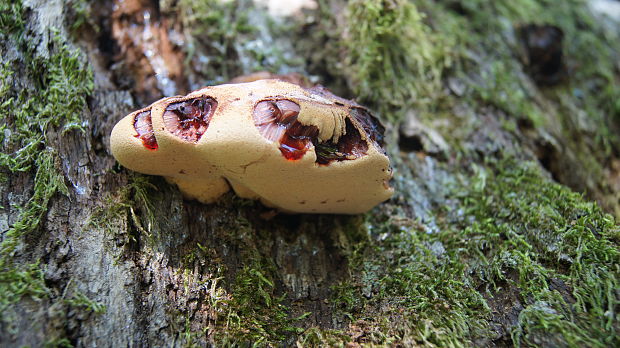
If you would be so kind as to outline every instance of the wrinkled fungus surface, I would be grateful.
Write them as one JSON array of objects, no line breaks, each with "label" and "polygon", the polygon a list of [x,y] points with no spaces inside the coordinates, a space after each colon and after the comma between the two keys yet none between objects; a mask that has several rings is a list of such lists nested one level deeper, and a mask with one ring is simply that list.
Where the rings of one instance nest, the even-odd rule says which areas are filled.
[{"label": "wrinkled fungus surface", "polygon": [[184,140],[192,142],[197,142],[206,131],[210,120],[217,106],[217,102],[213,99],[208,97],[201,97],[170,104],[166,109],[163,115],[163,119],[167,130],[173,134]]},{"label": "wrinkled fungus surface", "polygon": [[[353,160],[366,155],[368,148],[368,138],[382,147],[384,129],[375,118],[362,108],[352,107],[351,114],[355,121],[348,117],[345,119],[346,127],[345,133],[336,139],[322,141],[318,138],[319,130],[316,126],[302,124],[297,119],[301,109],[298,104],[290,100],[280,99],[276,100],[264,100],[257,103],[254,109],[254,116],[255,124],[261,134],[270,141],[279,143],[279,148],[283,156],[288,160],[300,160],[308,150],[314,146],[317,158],[316,162],[321,165],[327,165],[333,161]],[[334,99],[333,95],[323,89],[315,89],[323,96]],[[358,130],[352,123],[357,122],[366,133],[363,137]],[[337,107],[346,107],[344,103],[336,103]],[[342,98],[337,99],[350,103]]]},{"label": "wrinkled fungus surface", "polygon": [[141,139],[145,147],[152,150],[156,150],[158,147],[157,141],[154,134],[153,129],[150,110],[143,112],[139,113],[135,116],[134,127],[137,133],[139,133],[135,136]]}]

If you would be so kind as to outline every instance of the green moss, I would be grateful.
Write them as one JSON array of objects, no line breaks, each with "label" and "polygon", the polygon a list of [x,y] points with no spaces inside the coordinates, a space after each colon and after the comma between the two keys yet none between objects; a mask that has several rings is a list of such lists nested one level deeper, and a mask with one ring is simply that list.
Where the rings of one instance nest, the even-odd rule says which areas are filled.
[{"label": "green moss", "polygon": [[[617,85],[617,77],[614,71],[620,48],[617,38],[603,27],[590,13],[586,1],[580,0],[565,1],[560,3],[548,0],[526,1],[524,6],[515,7],[510,1],[499,1],[492,4],[485,2],[474,4],[478,18],[477,25],[490,25],[500,29],[507,30],[501,21],[506,20],[515,25],[529,24],[532,18],[537,18],[536,23],[544,23],[558,26],[564,33],[564,46],[566,60],[571,74],[567,88],[563,88],[559,92],[572,97],[562,99],[560,95],[549,95],[556,103],[563,106],[562,112],[575,112],[571,108],[581,109],[586,112],[591,121],[598,125],[598,130],[606,130],[611,116],[615,118],[618,114],[617,101],[620,97],[620,91]],[[503,44],[505,54],[510,54],[514,49]],[[610,139],[611,134],[604,132],[605,138]],[[519,76],[514,76],[512,80],[518,80]],[[499,43],[499,38],[493,42]],[[492,14],[493,9],[496,13]]]},{"label": "green moss", "polygon": [[[390,228],[379,233],[389,233],[391,236],[377,246],[373,259],[366,261],[361,271],[360,288],[369,298],[367,308],[383,308],[381,317],[388,318],[398,324],[377,323],[383,336],[377,343],[387,343],[394,339],[412,339],[418,342],[435,344],[441,346],[458,346],[466,342],[471,342],[474,338],[487,335],[486,329],[489,312],[485,302],[466,272],[466,264],[461,261],[464,256],[463,250],[443,247],[447,237],[441,234],[431,235],[412,229],[401,231]],[[363,311],[361,319],[370,320]],[[407,337],[402,337],[403,333],[407,333]]]},{"label": "green moss", "polygon": [[64,178],[57,171],[54,165],[54,157],[50,151],[40,153],[35,165],[37,169],[35,179],[33,195],[24,207],[20,208],[18,220],[6,232],[0,245],[0,316],[3,321],[10,321],[9,317],[5,315],[7,310],[24,296],[39,299],[48,295],[48,291],[43,278],[43,273],[37,262],[20,266],[14,265],[13,258],[19,249],[22,238],[38,228],[43,218],[50,200],[57,191],[65,193],[67,189],[64,183]]},{"label": "green moss", "polygon": [[[272,259],[262,254],[263,242],[270,239],[261,236],[262,232],[271,234],[271,231],[255,231],[242,208],[237,214],[221,221],[221,231],[212,231],[230,247],[241,251],[239,263],[241,267],[235,270],[232,276],[223,262],[217,257],[219,253],[196,242],[182,260],[185,293],[190,294],[200,293],[202,308],[210,312],[208,326],[198,325],[190,319],[192,315],[184,310],[180,313],[175,313],[185,324],[184,328],[179,328],[179,335],[187,346],[200,346],[206,340],[220,346],[278,346],[304,330],[296,326],[311,313],[304,313],[297,317],[292,317],[286,294],[276,285],[282,280],[276,279],[278,272]],[[205,265],[203,260],[211,260],[209,264],[210,273],[204,285],[197,286],[201,281],[203,272],[196,272],[197,264]],[[256,212],[250,207],[250,212]]]},{"label": "green moss", "polygon": [[153,197],[157,192],[157,186],[153,183],[154,177],[140,174],[133,174],[129,176],[129,183],[120,188],[118,191],[110,195],[104,199],[104,206],[96,209],[90,217],[87,226],[96,228],[102,230],[111,237],[115,239],[117,245],[129,246],[136,241],[136,235],[119,230],[119,221],[127,221],[141,234],[145,237],[147,242],[152,246],[155,244],[155,237],[151,232],[151,228],[155,222],[154,209],[152,201]]},{"label": "green moss", "polygon": [[54,157],[50,151],[40,153],[35,163],[37,169],[34,181],[34,191],[33,195],[24,207],[20,207],[19,218],[4,235],[3,241],[0,245],[0,265],[6,266],[17,249],[22,237],[26,234],[33,232],[40,224],[45,212],[50,199],[57,192],[67,193],[67,188],[64,183],[64,177],[58,173],[54,165]]},{"label": "green moss", "polygon": [[43,345],[44,348],[70,348],[74,347],[71,343],[69,339],[65,338],[56,338],[54,339],[48,339]]},{"label": "green moss", "polygon": [[201,1],[181,0],[175,8],[180,12],[184,27],[188,29],[186,51],[187,55],[186,64],[189,70],[202,80],[194,82],[199,85],[224,83],[237,76],[265,70],[275,73],[290,72],[294,67],[303,65],[303,59],[294,56],[288,40],[278,40],[277,36],[287,36],[296,23],[271,18],[264,10],[247,0],[219,1],[215,0]]},{"label": "green moss", "polygon": [[155,218],[153,205],[151,201],[151,197],[154,191],[157,191],[157,186],[152,182],[151,177],[137,174],[132,176],[130,184],[126,186],[122,189],[122,195],[130,195],[132,206],[141,208],[144,214],[144,219],[147,229],[154,224]]},{"label": "green moss", "polygon": [[[348,236],[359,251],[350,255],[351,279],[333,287],[331,302],[336,314],[350,320],[348,338],[363,333],[364,343],[383,344],[402,342],[442,346],[471,346],[496,339],[498,333],[491,331],[492,323],[503,322],[508,314],[517,311],[518,320],[509,321],[501,339],[511,339],[516,346],[526,345],[613,346],[619,343],[620,318],[614,314],[619,304],[620,227],[595,204],[585,201],[581,195],[551,181],[543,175],[535,164],[508,159],[486,161],[482,167],[476,167],[450,188],[450,196],[459,199],[455,204],[436,208],[433,213],[439,223],[439,232],[429,233],[423,230],[418,222],[395,216],[387,220],[378,215],[369,215],[370,239]],[[326,331],[316,329],[308,334],[313,341],[328,336]],[[506,296],[517,298],[507,308],[495,306]],[[339,344],[346,344],[344,337]]]},{"label": "green moss", "polygon": [[350,341],[350,337],[340,330],[328,330],[316,328],[313,327],[306,330],[298,337],[297,342],[298,346],[305,347],[345,347],[346,343]]},{"label": "green moss", "polygon": [[[69,26],[72,33],[76,33],[85,23],[93,24],[91,20],[89,20],[90,14],[90,7],[89,0],[67,0],[65,6],[69,9],[70,15],[70,24]],[[92,26],[98,31],[98,26],[94,25]]]},{"label": "green moss", "polygon": [[[620,56],[620,38],[617,32],[605,27],[600,19],[594,17],[586,0],[574,0],[559,2],[548,0],[530,0],[518,2],[477,0],[464,2],[449,0],[438,2],[445,7],[445,13],[460,23],[459,28],[465,35],[449,31],[446,35],[459,35],[461,44],[454,47],[455,55],[465,68],[461,71],[456,70],[454,75],[465,83],[465,97],[479,106],[491,105],[505,112],[509,119],[526,120],[535,127],[540,127],[560,139],[571,139],[562,145],[568,148],[566,159],[583,169],[578,174],[592,197],[603,203],[605,209],[619,211],[617,198],[606,185],[607,179],[603,167],[612,155],[618,157],[615,149],[620,148],[620,102],[619,77],[616,64]],[[537,86],[526,73],[527,67],[522,63],[524,54],[517,28],[529,24],[546,24],[558,26],[564,34],[563,47],[564,59],[567,70],[566,76],[556,86]],[[443,26],[444,20],[435,23],[438,31],[443,32],[450,29]]]},{"label": "green moss", "polygon": [[451,62],[450,52],[452,43],[445,37],[432,30],[424,21],[424,16],[413,3],[407,1],[355,0],[347,4],[347,20],[350,24],[346,26],[343,42],[347,50],[345,71],[351,77],[350,86],[361,101],[379,107],[380,111],[388,113],[392,120],[399,119],[394,110],[415,106],[419,108],[429,107],[431,102],[439,97],[441,90],[441,80],[444,70],[450,66]]},{"label": "green moss", "polygon": [[476,97],[484,104],[492,105],[508,114],[512,117],[519,119],[527,119],[536,127],[543,124],[544,116],[543,112],[537,104],[531,102],[532,94],[520,79],[518,73],[520,69],[519,65],[510,60],[499,60],[493,62],[490,66],[489,71],[482,71],[482,77],[485,81],[483,85],[474,85],[473,88],[477,94]]},{"label": "green moss", "polygon": [[49,296],[49,291],[45,283],[42,270],[36,262],[19,268],[13,267],[8,267],[4,264],[0,265],[2,268],[0,271],[0,317],[4,325],[8,325],[9,331],[12,320],[12,314],[9,312],[15,304],[20,301],[23,297],[28,297],[36,299],[40,299]]},{"label": "green moss", "polygon": [[[478,189],[464,193],[462,197],[468,219],[459,232],[461,241],[454,241],[450,248],[461,248],[469,255],[479,255],[467,263],[474,266],[468,271],[487,284],[490,292],[500,291],[497,284],[502,283],[514,284],[520,291],[520,297],[526,305],[519,317],[519,323],[514,329],[512,337],[515,344],[536,344],[545,334],[570,345],[607,346],[618,344],[620,319],[612,313],[620,302],[618,294],[620,254],[618,247],[620,229],[611,216],[605,214],[594,204],[583,200],[582,196],[541,176],[537,168],[527,163],[520,163],[513,159],[489,162],[489,170],[481,169],[470,185]],[[514,272],[516,279],[510,277]]]},{"label": "green moss", "polygon": [[99,302],[93,300],[89,298],[81,292],[77,292],[70,298],[65,300],[65,303],[75,307],[82,308],[86,310],[94,313],[99,314],[105,313],[106,309],[106,306]]},{"label": "green moss", "polygon": [[276,296],[274,282],[270,275],[274,270],[267,265],[257,265],[253,267],[246,266],[238,272],[230,293],[231,298],[228,303],[229,309],[225,324],[226,330],[220,335],[216,336],[216,340],[222,343],[230,344],[235,341],[239,344],[246,344],[250,342],[255,345],[271,345],[284,341],[286,335],[301,331],[292,324],[301,318],[291,319],[288,314],[289,308],[283,302],[286,295]]},{"label": "green moss", "polygon": [[352,321],[355,319],[355,315],[359,309],[364,307],[366,303],[366,299],[362,296],[360,288],[346,281],[344,281],[332,287],[332,295],[330,301],[330,303],[336,311],[338,315],[343,316]]},{"label": "green moss", "polygon": [[6,39],[5,35],[20,35],[23,31],[25,21],[23,17],[23,10],[21,1],[2,0],[0,3],[0,38]]},{"label": "green moss", "polygon": [[[353,327],[362,328],[366,343],[412,342],[442,346],[473,345],[492,341],[498,333],[488,328],[506,319],[497,303],[503,291],[517,297],[525,308],[506,308],[520,313],[518,320],[507,323],[509,332],[498,332],[518,345],[618,346],[620,321],[615,313],[618,306],[618,254],[619,230],[617,224],[596,205],[545,177],[534,164],[505,159],[485,163],[453,187],[447,197],[458,197],[458,203],[435,209],[428,214],[440,224],[440,232],[430,233],[418,229],[419,222],[402,223],[406,218],[373,216],[369,218],[371,240],[347,236],[357,251],[348,255],[352,277],[334,287],[331,302],[337,315],[351,320],[348,336],[357,334]],[[419,41],[441,42],[448,36],[449,47],[435,56],[441,58],[435,79],[421,81],[443,84],[439,80],[449,74],[456,77],[464,84],[462,100],[476,110],[491,105],[507,114],[502,120],[509,132],[517,130],[515,120],[528,120],[533,126],[562,131],[559,137],[587,139],[571,145],[587,172],[596,174],[616,143],[613,124],[618,118],[617,57],[620,49],[612,34],[604,32],[588,12],[585,1],[568,1],[560,4],[552,1],[494,1],[466,1],[416,2],[417,10],[427,15],[421,20],[408,11],[390,12],[409,7],[399,2],[355,1],[348,6],[355,28],[345,30],[349,67],[362,82],[352,85],[363,101],[372,105],[395,103],[378,109],[392,111],[412,106],[424,116],[424,106],[407,104],[411,96],[427,96],[436,104],[434,118],[453,119],[449,111],[455,101],[437,92],[430,93],[414,85],[411,78],[420,72],[400,62],[432,57],[403,49],[404,41],[417,48]],[[578,69],[560,86],[540,89],[530,81],[517,57],[519,51],[515,28],[534,19],[536,23],[556,24],[565,32],[564,47],[568,66]],[[320,341],[323,331],[310,333]],[[463,139],[450,139],[459,146]],[[387,318],[387,325],[375,317]],[[469,158],[466,150],[458,156]],[[452,127],[462,127],[458,119]],[[447,168],[451,173],[461,169]],[[386,90],[390,94],[379,97]]]},{"label": "green moss", "polygon": [[[0,140],[6,144],[5,151],[0,153],[0,164],[13,172],[30,170],[35,163],[41,150],[45,146],[47,129],[51,126],[57,127],[63,125],[64,131],[82,128],[79,116],[86,108],[86,96],[92,92],[93,86],[93,80],[92,71],[85,67],[79,57],[79,51],[72,51],[57,35],[53,41],[56,49],[48,59],[40,57],[31,57],[32,52],[22,52],[26,57],[28,64],[25,71],[19,71],[33,77],[32,86],[26,89],[22,89],[14,85],[15,92],[11,92],[3,86],[2,105],[2,113],[12,116],[0,125]],[[9,79],[16,70],[11,70],[10,66],[21,69],[19,62],[4,62],[5,72],[1,74],[3,81],[3,85],[12,83]]]},{"label": "green moss", "polygon": [[372,232],[370,236],[350,236],[353,253],[349,256],[352,278],[333,287],[330,302],[337,316],[342,316],[351,322],[346,335],[331,335],[328,330],[314,330],[307,333],[312,342],[324,338],[323,345],[329,340],[338,339],[338,344],[343,345],[354,336],[362,336],[360,343],[379,344],[392,344],[404,342],[442,346],[462,346],[476,338],[488,336],[487,322],[490,312],[482,296],[466,272],[466,264],[462,262],[464,250],[443,248],[443,243],[449,236],[442,234],[428,234],[418,229],[419,223],[400,218],[386,220],[379,215],[369,213],[367,223]]},{"label": "green moss", "polygon": [[[64,131],[80,128],[79,116],[86,106],[86,97],[93,89],[92,73],[80,60],[78,51],[71,50],[57,34],[52,42],[53,46],[49,58],[36,56],[26,37],[24,25],[26,13],[20,1],[2,1],[0,20],[2,51],[9,47],[16,50],[20,56],[19,60],[8,60],[8,54],[0,64],[0,112],[5,116],[0,124],[0,142],[3,146],[0,156],[0,167],[11,172],[34,172],[32,195],[23,207],[18,207],[19,215],[3,236],[0,246],[0,298],[2,319],[6,320],[5,309],[25,296],[40,298],[48,295],[38,263],[16,265],[13,259],[20,247],[22,238],[38,229],[45,216],[49,202],[56,193],[68,194],[64,178],[57,168],[55,150],[46,144],[47,131],[51,127],[63,127]],[[14,78],[17,74],[28,77],[27,88],[19,84]]]}]

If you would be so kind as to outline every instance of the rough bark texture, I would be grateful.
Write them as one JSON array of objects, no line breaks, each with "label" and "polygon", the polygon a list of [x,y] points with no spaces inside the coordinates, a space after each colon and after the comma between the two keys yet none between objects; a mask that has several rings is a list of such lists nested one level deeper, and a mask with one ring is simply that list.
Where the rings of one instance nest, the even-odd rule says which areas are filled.
[{"label": "rough bark texture", "polygon": [[[612,346],[620,344],[619,228],[613,216],[620,217],[620,110],[618,20],[599,16],[590,2],[574,0],[554,7],[547,1],[524,0],[519,10],[509,6],[510,1],[389,1],[367,0],[322,2],[318,9],[270,23],[267,13],[242,0],[231,3],[151,0],[119,1],[1,0],[0,24],[2,141],[0,300],[0,346],[190,346],[251,344],[303,346],[361,344],[464,346]],[[388,202],[361,216],[277,214],[260,204],[235,197],[231,192],[211,206],[184,200],[176,188],[160,178],[135,174],[115,164],[108,147],[110,130],[122,116],[165,95],[183,94],[193,89],[259,70],[306,74],[341,95],[352,97],[378,111],[387,127],[388,151],[394,162],[396,195]]]}]

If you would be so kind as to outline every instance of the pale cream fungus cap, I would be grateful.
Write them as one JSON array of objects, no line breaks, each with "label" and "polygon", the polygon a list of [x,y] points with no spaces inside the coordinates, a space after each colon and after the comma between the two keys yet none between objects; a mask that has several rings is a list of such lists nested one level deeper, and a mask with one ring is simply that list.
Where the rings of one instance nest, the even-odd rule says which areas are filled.
[{"label": "pale cream fungus cap", "polygon": [[393,189],[388,185],[392,175],[389,159],[381,148],[384,128],[365,108],[351,101],[338,97],[321,87],[306,89],[294,84],[277,80],[260,80],[254,82],[206,87],[183,97],[164,98],[146,108],[133,112],[121,120],[114,128],[111,135],[111,147],[113,155],[123,166],[142,173],[163,176],[177,185],[186,197],[206,203],[212,202],[232,188],[241,197],[260,200],[265,204],[287,212],[353,214],[364,212],[393,196]]}]

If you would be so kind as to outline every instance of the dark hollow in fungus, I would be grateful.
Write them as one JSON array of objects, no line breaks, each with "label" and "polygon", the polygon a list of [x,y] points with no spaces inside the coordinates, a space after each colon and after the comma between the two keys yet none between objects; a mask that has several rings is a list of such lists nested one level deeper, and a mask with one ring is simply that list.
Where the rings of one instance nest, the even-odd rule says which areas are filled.
[{"label": "dark hollow in fungus", "polygon": [[351,113],[353,116],[360,124],[370,139],[373,140],[383,151],[384,140],[384,136],[385,128],[381,124],[378,119],[371,115],[369,112],[362,108],[356,107],[351,108]]},{"label": "dark hollow in fungus", "polygon": [[163,118],[166,129],[173,134],[184,140],[192,142],[197,142],[206,131],[212,116],[217,106],[217,102],[213,98],[207,97],[200,97],[184,101],[170,104],[164,113]]},{"label": "dark hollow in fungus", "polygon": [[337,161],[352,160],[363,156],[367,154],[368,146],[367,142],[363,140],[358,130],[353,125],[350,119],[346,117],[346,133],[339,138],[337,143],[330,141],[319,143],[315,137],[313,140],[317,157],[316,162],[322,165],[326,165],[335,160]]},{"label": "dark hollow in fungus", "polygon": [[[254,116],[255,124],[261,134],[270,141],[279,143],[279,148],[283,156],[288,160],[300,160],[313,145],[317,156],[316,162],[321,165],[326,165],[333,161],[353,160],[367,154],[368,144],[354,125],[352,119],[346,118],[346,133],[339,137],[337,142],[330,141],[320,142],[318,138],[319,130],[316,126],[309,126],[303,125],[297,120],[300,110],[299,105],[289,100],[265,100],[257,103],[254,109]],[[383,128],[374,117],[362,109],[353,108],[353,114],[357,121],[368,135],[366,136],[380,145],[383,140]]]},{"label": "dark hollow in fungus", "polygon": [[158,147],[157,141],[154,134],[151,117],[151,111],[147,110],[139,113],[135,116],[134,121],[134,128],[138,134],[135,136],[141,139],[145,147],[151,150],[156,150]]}]

